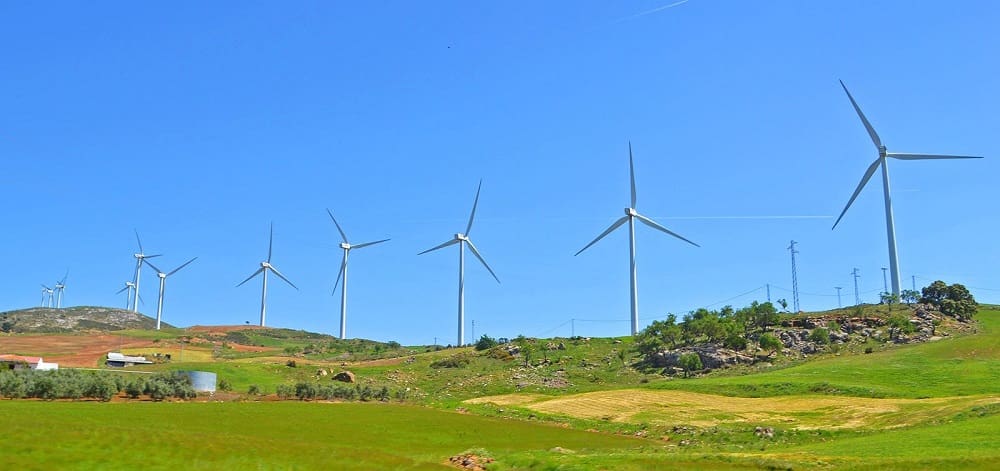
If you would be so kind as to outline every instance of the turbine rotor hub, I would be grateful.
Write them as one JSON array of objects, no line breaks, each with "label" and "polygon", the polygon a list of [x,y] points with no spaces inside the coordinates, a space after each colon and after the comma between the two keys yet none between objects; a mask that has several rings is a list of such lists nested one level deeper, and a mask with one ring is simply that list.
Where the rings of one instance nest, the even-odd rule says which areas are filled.
[{"label": "turbine rotor hub", "polygon": [[633,217],[638,215],[637,211],[633,208],[625,208],[625,210],[624,210],[626,215],[629,216]]},{"label": "turbine rotor hub", "polygon": [[458,240],[463,241],[467,241],[468,239],[468,237],[464,234],[460,233],[456,233],[455,235],[455,239]]},{"label": "turbine rotor hub", "polygon": [[266,268],[264,269],[271,268],[271,264],[267,262],[261,262],[261,268]]},{"label": "turbine rotor hub", "polygon": [[352,246],[348,243],[340,243],[339,245],[342,249],[349,250],[351,247]]},{"label": "turbine rotor hub", "polygon": [[886,146],[882,145],[883,146],[879,146],[878,151],[879,149],[879,156],[882,157],[886,157],[887,153],[887,149]]}]

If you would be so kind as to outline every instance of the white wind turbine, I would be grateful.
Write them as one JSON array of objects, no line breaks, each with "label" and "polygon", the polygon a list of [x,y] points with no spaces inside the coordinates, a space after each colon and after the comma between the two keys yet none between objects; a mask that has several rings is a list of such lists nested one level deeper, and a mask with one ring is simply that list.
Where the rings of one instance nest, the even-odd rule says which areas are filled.
[{"label": "white wind turbine", "polygon": [[893,215],[891,203],[887,158],[893,158],[901,160],[959,159],[983,158],[974,156],[937,155],[888,152],[879,137],[842,81],[840,83],[869,134],[878,151],[878,156],[869,167],[832,228],[834,229],[864,187],[880,166],[882,175],[888,245],[892,290],[892,294],[898,297],[900,293],[900,280]]},{"label": "white wind turbine", "polygon": [[54,290],[43,284],[42,285],[42,295],[40,307],[52,307],[53,294]]},{"label": "white wind turbine", "polygon": [[139,284],[142,265],[144,260],[148,258],[152,258],[161,256],[160,254],[154,255],[145,255],[141,243],[137,230],[136,229],[135,233],[138,244],[139,252],[132,255],[136,258],[136,266],[133,281],[135,291],[137,295],[133,300],[133,312],[138,312],[138,305],[139,299],[138,295],[139,291]]},{"label": "white wind turbine", "polygon": [[131,304],[132,296],[132,292],[134,288],[134,283],[130,281],[126,281],[123,288],[114,294],[119,294],[127,291],[126,303],[125,304],[125,309],[128,310]]},{"label": "white wind turbine", "polygon": [[161,318],[163,303],[165,284],[166,278],[180,270],[197,259],[197,257],[195,257],[169,272],[165,273],[147,260],[143,261],[156,271],[159,278],[159,293],[157,309],[156,324],[156,330],[160,330],[161,326]]},{"label": "white wind turbine", "polygon": [[269,246],[267,259],[260,263],[260,268],[236,286],[238,287],[242,285],[259,274],[263,273],[260,321],[260,326],[265,326],[266,320],[266,307],[267,279],[268,271],[272,272],[281,279],[297,290],[299,289],[286,278],[270,263],[272,255],[273,243],[273,224],[272,222],[270,231]]},{"label": "white wind turbine", "polygon": [[459,273],[458,314],[458,346],[464,345],[464,264],[465,245],[467,244],[472,253],[485,267],[499,284],[499,279],[480,254],[472,242],[468,235],[471,230],[476,210],[481,189],[482,181],[480,181],[476,196],[465,233],[458,233],[450,240],[439,245],[419,253],[419,255],[457,244],[459,245]]},{"label": "white wind turbine", "polygon": [[341,279],[343,279],[341,302],[340,339],[346,339],[346,315],[347,293],[347,268],[349,252],[353,249],[357,249],[381,243],[391,239],[387,239],[353,245],[349,243],[345,233],[340,226],[329,209],[326,209],[338,230],[343,240],[339,247],[343,249],[343,257],[342,262],[338,276],[333,289],[334,294]]},{"label": "white wind turbine", "polygon": [[61,302],[63,297],[64,291],[66,284],[65,284],[68,277],[68,270],[62,279],[56,282],[54,288],[56,295],[56,308],[61,308]]},{"label": "white wind turbine", "polygon": [[631,318],[631,334],[635,336],[638,332],[639,319],[638,315],[635,235],[635,220],[637,219],[644,224],[696,246],[701,246],[669,230],[650,219],[638,213],[636,209],[636,188],[631,144],[629,141],[629,165],[631,188],[630,206],[624,209],[625,215],[613,223],[601,234],[574,255],[578,255],[628,221],[629,233],[630,274]]}]

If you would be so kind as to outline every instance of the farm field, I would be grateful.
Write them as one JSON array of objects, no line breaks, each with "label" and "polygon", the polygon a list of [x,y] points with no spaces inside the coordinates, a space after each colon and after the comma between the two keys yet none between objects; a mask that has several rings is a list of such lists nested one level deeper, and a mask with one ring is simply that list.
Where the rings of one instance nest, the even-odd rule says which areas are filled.
[{"label": "farm field", "polygon": [[[845,351],[748,370],[720,371],[694,378],[666,378],[631,368],[628,353],[632,339],[539,339],[538,344],[560,344],[526,368],[521,360],[497,359],[469,348],[437,350],[429,347],[404,347],[384,358],[367,352],[343,361],[346,346],[330,342],[330,354],[290,354],[313,347],[318,340],[267,336],[265,331],[250,332],[251,344],[225,347],[184,328],[161,332],[130,331],[99,336],[96,344],[85,335],[55,335],[60,351],[69,351],[76,340],[92,355],[114,338],[129,353],[172,353],[173,362],[138,367],[136,371],[211,370],[234,386],[226,401],[155,402],[117,398],[111,404],[83,401],[0,400],[0,425],[4,467],[23,469],[227,468],[292,469],[447,469],[449,458],[469,451],[496,459],[487,469],[997,469],[1000,456],[993,439],[1000,430],[1000,310],[980,310],[976,330],[921,344],[884,346],[869,354]],[[353,370],[360,385],[393,388],[390,403],[276,400],[275,387],[329,381],[316,371]],[[34,335],[0,337],[3,348],[39,349],[48,336]],[[451,360],[464,360],[463,366],[442,368],[432,365]],[[264,396],[244,395],[249,385],[261,386]],[[773,437],[754,434],[757,427],[772,429]],[[128,453],[108,443],[129,443]]]}]

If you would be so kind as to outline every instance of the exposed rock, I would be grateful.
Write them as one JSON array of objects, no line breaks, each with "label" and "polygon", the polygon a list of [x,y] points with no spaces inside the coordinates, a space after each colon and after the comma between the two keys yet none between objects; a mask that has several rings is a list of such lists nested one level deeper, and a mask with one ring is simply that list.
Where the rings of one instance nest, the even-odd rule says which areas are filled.
[{"label": "exposed rock", "polygon": [[325,369],[318,369],[316,375],[322,377],[323,377],[328,375],[328,371]]},{"label": "exposed rock", "polygon": [[700,357],[703,367],[707,369],[715,369],[727,366],[731,366],[743,363],[748,364],[753,362],[753,357],[747,355],[730,349],[723,348],[719,345],[713,344],[705,344],[687,347],[682,347],[677,349],[659,352],[653,355],[650,359],[656,367],[677,368],[681,367],[679,362],[681,355],[688,353],[695,353]]},{"label": "exposed rock", "polygon": [[772,427],[763,427],[757,426],[754,431],[754,435],[761,438],[767,438],[769,439],[774,437],[774,431]]},{"label": "exposed rock", "polygon": [[356,378],[355,374],[349,371],[343,371],[333,376],[331,379],[335,381],[339,381],[347,383],[356,383]]}]

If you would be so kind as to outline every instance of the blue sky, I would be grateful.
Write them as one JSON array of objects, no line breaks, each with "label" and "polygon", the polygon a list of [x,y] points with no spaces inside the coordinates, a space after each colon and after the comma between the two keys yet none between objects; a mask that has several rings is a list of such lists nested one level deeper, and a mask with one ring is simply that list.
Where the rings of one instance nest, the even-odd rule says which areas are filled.
[{"label": "blue sky", "polygon": [[[458,262],[455,248],[416,256],[464,229],[480,177],[484,183],[472,239],[503,282],[499,285],[470,256],[466,271],[466,314],[477,335],[623,335],[629,333],[627,232],[622,229],[575,258],[574,254],[619,216],[628,202],[628,141],[634,145],[639,211],[702,246],[698,249],[642,226],[637,229],[640,323],[701,307],[742,306],[755,299],[792,297],[788,241],[795,239],[802,309],[835,308],[835,286],[843,286],[844,304],[853,302],[852,268],[859,267],[864,301],[875,301],[888,262],[880,180],[875,177],[834,232],[829,229],[877,152],[836,80],[843,79],[891,151],[983,155],[986,160],[889,162],[903,286],[938,279],[967,284],[980,301],[1000,302],[995,189],[1000,161],[996,118],[1000,7],[993,2],[688,1],[666,9],[671,2],[229,2],[0,4],[0,44],[5,44],[0,81],[0,207],[5,271],[0,272],[0,311],[38,305],[41,283],[54,283],[68,268],[67,305],[122,305],[125,297],[113,294],[132,276],[135,228],[162,269],[200,258],[168,280],[163,320],[179,326],[257,322],[260,292],[258,280],[235,288],[266,257],[268,223],[275,221],[274,264],[302,289],[269,285],[268,324],[336,334],[340,299],[330,294],[340,261],[337,232],[324,210],[331,208],[354,243],[390,237],[390,242],[351,253],[348,336],[419,344],[454,342]],[[155,315],[156,276],[147,269],[141,287],[145,313]]]}]

